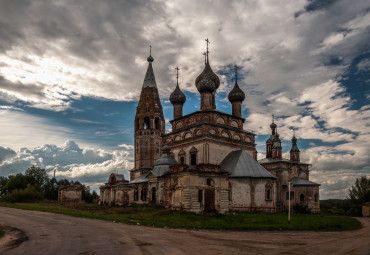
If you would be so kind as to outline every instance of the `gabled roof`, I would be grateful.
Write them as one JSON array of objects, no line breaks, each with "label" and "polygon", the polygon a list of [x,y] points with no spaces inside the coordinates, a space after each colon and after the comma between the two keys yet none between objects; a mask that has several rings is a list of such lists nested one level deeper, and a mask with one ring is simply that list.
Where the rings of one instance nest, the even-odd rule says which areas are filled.
[{"label": "gabled roof", "polygon": [[288,182],[290,182],[294,185],[292,186],[321,186],[320,184],[313,182],[299,177],[295,177],[293,178]]},{"label": "gabled roof", "polygon": [[230,177],[242,177],[265,178],[272,178],[276,179],[277,178],[264,168],[255,160],[244,150],[236,150],[238,151],[233,151],[228,154],[224,159],[221,164],[221,170],[226,171],[230,173]]},{"label": "gabled roof", "polygon": [[133,184],[146,182],[148,181],[147,176],[148,176],[150,172],[148,172],[138,177],[131,181],[130,180],[130,184]]}]

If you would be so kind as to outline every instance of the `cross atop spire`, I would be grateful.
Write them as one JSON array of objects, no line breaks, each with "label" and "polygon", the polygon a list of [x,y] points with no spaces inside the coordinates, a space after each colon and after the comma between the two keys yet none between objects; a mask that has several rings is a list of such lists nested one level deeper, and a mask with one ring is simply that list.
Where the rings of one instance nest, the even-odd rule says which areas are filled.
[{"label": "cross atop spire", "polygon": [[293,137],[295,137],[295,129],[293,129]]},{"label": "cross atop spire", "polygon": [[178,74],[180,69],[177,67],[175,68],[176,72],[177,84],[178,86],[178,76],[179,78]]},{"label": "cross atop spire", "polygon": [[235,75],[235,83],[237,83],[237,75],[238,77],[237,71],[238,67],[235,63],[234,67]]},{"label": "cross atop spire", "polygon": [[272,114],[272,123],[274,123],[274,114]]},{"label": "cross atop spire", "polygon": [[207,38],[205,39],[206,43],[206,61],[208,62],[209,48],[208,47],[210,43],[209,39]]},{"label": "cross atop spire", "polygon": [[150,46],[150,55],[151,57],[151,52],[152,46],[150,44],[149,48]]}]

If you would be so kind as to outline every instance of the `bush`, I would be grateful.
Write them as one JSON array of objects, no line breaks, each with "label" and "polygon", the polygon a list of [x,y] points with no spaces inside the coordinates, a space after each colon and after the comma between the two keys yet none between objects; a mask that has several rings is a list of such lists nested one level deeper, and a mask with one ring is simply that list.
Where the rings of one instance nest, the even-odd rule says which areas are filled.
[{"label": "bush", "polygon": [[22,190],[20,189],[16,189],[11,192],[1,196],[1,201],[10,202],[10,203],[25,202],[32,202],[39,201],[43,199],[43,194],[39,191],[33,186],[28,186],[27,188]]},{"label": "bush", "polygon": [[363,216],[362,215],[362,206],[360,205],[352,205],[350,209],[347,211],[347,215],[359,217]]},{"label": "bush", "polygon": [[307,205],[296,204],[293,207],[293,211],[294,209],[295,213],[300,214],[309,214],[310,212],[310,210]]}]

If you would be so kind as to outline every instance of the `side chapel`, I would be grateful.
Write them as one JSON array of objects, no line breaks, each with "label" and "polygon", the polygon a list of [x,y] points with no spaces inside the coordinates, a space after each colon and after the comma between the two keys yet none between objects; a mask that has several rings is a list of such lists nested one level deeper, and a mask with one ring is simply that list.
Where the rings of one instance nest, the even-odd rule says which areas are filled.
[{"label": "side chapel", "polygon": [[292,182],[291,199],[295,203],[306,205],[313,211],[319,211],[319,184],[309,181],[309,164],[300,162],[297,141],[294,134],[289,159],[282,158],[281,141],[274,122],[270,125],[272,133],[266,144],[266,158],[258,161],[254,134],[244,129],[243,124],[245,120],[242,116],[242,103],[245,99],[245,94],[240,88],[237,81],[237,69],[235,65],[235,85],[227,96],[232,106],[232,114],[225,113],[216,109],[215,95],[220,85],[219,77],[212,71],[209,60],[208,39],[203,70],[195,81],[195,85],[200,94],[200,110],[183,116],[183,106],[186,101],[186,97],[179,87],[177,67],[177,84],[169,99],[173,107],[172,132],[165,134],[165,121],[152,65],[154,59],[151,55],[147,58],[148,66],[135,116],[135,167],[130,172],[130,181],[124,179],[123,175],[111,174],[108,183],[100,187],[100,203],[113,205],[146,204],[160,205],[172,210],[181,210],[197,213],[209,212],[226,213],[230,210],[274,212],[287,209],[288,199],[287,184]]}]

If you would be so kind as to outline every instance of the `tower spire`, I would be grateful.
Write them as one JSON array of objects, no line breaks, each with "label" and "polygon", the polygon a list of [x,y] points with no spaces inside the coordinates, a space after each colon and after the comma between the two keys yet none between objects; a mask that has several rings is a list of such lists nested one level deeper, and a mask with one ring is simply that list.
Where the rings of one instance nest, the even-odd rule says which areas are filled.
[{"label": "tower spire", "polygon": [[209,39],[207,38],[205,39],[206,43],[206,62],[209,62],[209,47],[208,47],[210,43]]},{"label": "tower spire", "polygon": [[295,131],[293,128],[293,136],[291,142],[292,140],[292,146],[290,152],[290,160],[293,161],[299,162],[300,160],[300,151],[297,145],[297,138],[295,136]]},{"label": "tower spire", "polygon": [[207,53],[205,52],[201,54],[204,56],[204,62],[206,65],[207,61]]},{"label": "tower spire", "polygon": [[238,75],[237,73],[238,67],[235,63],[234,67],[235,77],[235,83],[237,83],[237,79]]},{"label": "tower spire", "polygon": [[144,80],[143,84],[143,88],[148,87],[152,87],[157,88],[155,77],[152,65],[152,63],[154,60],[154,59],[151,54],[152,47],[151,45],[149,46],[150,50],[150,54],[147,60],[149,63],[146,74]]},{"label": "tower spire", "polygon": [[179,71],[180,70],[177,66],[175,69],[176,69],[176,73],[177,83],[178,86],[178,81],[179,75],[178,77]]}]

